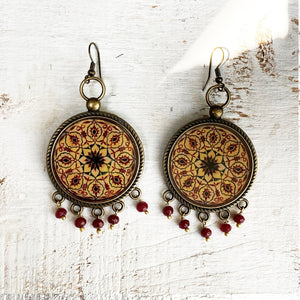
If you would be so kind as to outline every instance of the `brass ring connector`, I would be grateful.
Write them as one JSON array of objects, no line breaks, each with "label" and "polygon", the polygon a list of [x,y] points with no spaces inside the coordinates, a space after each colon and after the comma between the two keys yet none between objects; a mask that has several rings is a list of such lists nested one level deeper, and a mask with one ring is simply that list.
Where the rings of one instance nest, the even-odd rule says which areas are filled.
[{"label": "brass ring connector", "polygon": [[95,77],[88,77],[84,79],[81,83],[79,88],[80,94],[84,100],[88,101],[90,98],[87,97],[84,93],[83,88],[86,83],[92,80],[94,80],[101,84],[102,88],[102,91],[100,95],[96,99],[99,101],[104,97],[106,90],[105,84],[104,83],[102,79],[102,78],[97,77],[93,76]]},{"label": "brass ring connector", "polygon": [[223,88],[221,89],[226,92],[227,98],[224,104],[218,106],[222,108],[226,107],[229,103],[231,99],[231,93],[227,87],[226,87],[222,84],[217,84],[212,86],[207,90],[206,95],[206,100],[207,104],[211,107],[215,105],[210,101],[210,94],[214,89],[219,88]]}]

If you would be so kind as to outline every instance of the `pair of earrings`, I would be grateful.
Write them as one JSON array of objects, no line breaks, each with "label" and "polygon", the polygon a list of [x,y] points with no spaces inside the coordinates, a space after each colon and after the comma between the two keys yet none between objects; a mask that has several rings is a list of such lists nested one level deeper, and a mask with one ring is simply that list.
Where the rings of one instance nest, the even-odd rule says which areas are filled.
[{"label": "pair of earrings", "polygon": [[[70,209],[75,216],[75,226],[83,230],[87,222],[82,213],[84,207],[90,207],[93,218],[92,226],[99,232],[104,225],[104,207],[111,206],[114,213],[107,218],[111,228],[119,222],[119,214],[125,207],[123,200],[127,195],[137,202],[137,211],[148,213],[148,204],[141,199],[141,190],[136,187],[144,166],[144,152],[142,143],[134,129],[126,121],[115,115],[100,111],[100,100],[104,97],[106,89],[101,76],[100,54],[96,43],[91,43],[88,49],[91,62],[89,71],[80,85],[80,94],[86,102],[88,112],[84,112],[67,119],[53,134],[48,147],[46,161],[49,176],[57,191],[51,196],[57,207],[56,217],[64,220],[68,211],[61,206],[65,198],[72,202]],[[210,79],[213,53],[218,48],[223,53],[222,60],[215,70],[217,82],[206,91],[206,101],[210,108],[210,117],[206,119],[198,119],[179,129],[170,140],[165,150],[163,160],[163,172],[168,189],[163,193],[164,207],[162,213],[170,219],[174,211],[170,203],[175,197],[180,203],[178,211],[181,216],[179,227],[188,231],[190,223],[186,217],[191,210],[195,210],[198,218],[202,224],[201,235],[208,240],[212,233],[211,229],[206,226],[211,212],[216,212],[221,220],[220,230],[227,235],[231,229],[229,222],[231,214],[229,208],[235,205],[238,210],[232,219],[239,225],[244,222],[243,210],[248,206],[248,202],[244,197],[255,179],[257,165],[257,159],[254,147],[247,135],[238,127],[232,123],[222,119],[223,109],[230,103],[231,95],[221,76],[220,68],[224,61],[224,48],[218,47],[211,53],[209,74],[205,87]],[[98,98],[88,98],[84,92],[84,86],[91,81],[97,81],[103,89]],[[214,105],[211,100],[212,92],[226,92],[226,102],[221,105]],[[99,77],[95,76],[95,63],[91,55],[91,46],[96,48],[98,61]]]}]

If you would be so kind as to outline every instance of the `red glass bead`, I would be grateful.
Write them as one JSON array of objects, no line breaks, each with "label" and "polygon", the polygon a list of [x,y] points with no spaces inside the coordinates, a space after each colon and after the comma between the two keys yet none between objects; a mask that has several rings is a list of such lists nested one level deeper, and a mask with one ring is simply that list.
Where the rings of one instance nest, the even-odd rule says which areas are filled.
[{"label": "red glass bead", "polygon": [[220,230],[225,233],[225,235],[229,233],[231,230],[231,225],[227,223],[222,223],[220,226]]},{"label": "red glass bead", "polygon": [[66,216],[67,212],[67,210],[63,208],[59,208],[57,209],[55,214],[56,218],[64,218]]},{"label": "red glass bead", "polygon": [[207,239],[212,235],[212,233],[211,229],[204,227],[201,231],[201,236]]},{"label": "red glass bead", "polygon": [[238,214],[234,216],[233,219],[237,224],[238,225],[244,223],[245,219],[245,217],[243,215],[239,214]]},{"label": "red glass bead", "polygon": [[190,224],[189,220],[184,219],[180,221],[179,226],[182,230],[183,229],[188,230],[188,228],[190,225]]},{"label": "red glass bead", "polygon": [[118,223],[119,221],[119,217],[117,215],[113,214],[114,215],[110,215],[108,218],[108,222],[111,224],[113,224],[113,225]]},{"label": "red glass bead", "polygon": [[82,217],[78,217],[75,221],[75,226],[79,228],[83,228],[84,227],[86,223],[86,219]]},{"label": "red glass bead", "polygon": [[163,214],[168,217],[170,217],[173,213],[174,212],[173,207],[169,206],[165,206],[163,209]]},{"label": "red glass bead", "polygon": [[139,201],[136,206],[136,209],[140,212],[147,212],[148,206],[148,204],[147,203],[143,201]]},{"label": "red glass bead", "polygon": [[94,228],[98,229],[103,227],[104,225],[104,224],[103,220],[99,219],[95,219],[92,224]]}]

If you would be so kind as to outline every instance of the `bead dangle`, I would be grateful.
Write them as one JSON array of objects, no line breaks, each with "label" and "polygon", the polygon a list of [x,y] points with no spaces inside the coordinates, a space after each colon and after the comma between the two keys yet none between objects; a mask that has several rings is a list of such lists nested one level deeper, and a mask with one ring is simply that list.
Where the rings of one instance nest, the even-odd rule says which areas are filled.
[{"label": "bead dangle", "polygon": [[[83,208],[90,208],[92,220],[91,224],[99,234],[105,223],[104,217],[105,213],[105,207],[110,206],[114,213],[109,215],[107,219],[111,229],[120,222],[119,213],[126,207],[122,200],[129,194],[130,198],[138,190],[138,211],[148,212],[148,206],[146,202],[140,200],[141,190],[135,187],[141,175],[144,164],[144,152],[142,143],[134,129],[124,120],[117,116],[100,110],[101,106],[100,100],[105,96],[106,88],[101,75],[100,54],[96,43],[90,43],[88,50],[91,61],[89,70],[79,87],[80,94],[86,102],[87,111],[74,116],[65,121],[53,134],[48,147],[46,160],[48,174],[56,190],[53,194],[52,199],[58,207],[54,215],[59,219],[65,219],[67,215],[67,209],[62,207],[65,198],[72,203],[70,210],[75,216],[74,225],[83,232],[87,223]],[[101,94],[97,97],[87,97],[83,88],[92,81],[100,84],[102,89]],[[98,67],[98,77],[95,70],[96,64],[93,59],[91,52],[92,45],[97,53]]]},{"label": "bead dangle", "polygon": [[[233,221],[239,226],[246,220],[242,214],[248,205],[245,195],[253,184],[257,169],[257,156],[252,142],[243,130],[231,122],[222,119],[224,108],[230,104],[231,94],[223,81],[220,68],[229,59],[229,53],[226,48],[216,47],[211,54],[208,78],[203,89],[204,90],[210,79],[213,55],[217,49],[222,51],[222,60],[215,69],[216,83],[207,90],[205,98],[209,108],[210,117],[206,119],[198,119],[185,125],[176,132],[170,140],[165,150],[163,160],[163,171],[168,190],[163,193],[163,199],[166,203],[162,213],[170,219],[174,210],[168,203],[175,198],[181,203],[178,209],[181,219],[178,225],[182,229],[189,231],[190,221],[185,217],[194,209],[201,224],[200,235],[207,240],[212,236],[212,229],[206,226],[211,214],[215,212],[221,221],[219,228],[227,237],[232,228],[230,224],[231,214],[231,208],[235,206],[241,211],[233,216]],[[225,93],[226,99],[223,104],[217,104],[210,98],[217,93]],[[228,53],[226,61],[224,49]]]},{"label": "bead dangle", "polygon": [[130,192],[129,196],[134,200],[138,201],[136,205],[136,207],[137,211],[141,212],[145,212],[143,213],[148,214],[148,206],[147,202],[146,202],[141,199],[141,195],[142,193],[140,189],[138,188],[134,188],[132,192]]},{"label": "bead dangle", "polygon": [[172,193],[168,190],[163,193],[163,198],[166,203],[164,208],[163,209],[163,214],[169,219],[171,219],[174,212],[174,210],[172,206],[170,206],[170,202],[173,201],[174,198]]}]

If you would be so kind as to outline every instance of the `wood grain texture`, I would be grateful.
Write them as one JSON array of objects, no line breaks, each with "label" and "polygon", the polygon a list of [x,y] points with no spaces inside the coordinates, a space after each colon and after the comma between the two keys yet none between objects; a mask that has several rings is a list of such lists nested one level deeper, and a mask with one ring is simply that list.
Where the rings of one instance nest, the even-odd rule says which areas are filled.
[{"label": "wood grain texture", "polygon": [[[0,33],[0,271],[0,299],[254,299],[299,299],[299,276],[298,129],[298,30],[297,0],[290,0],[287,7],[289,17],[288,32],[285,38],[265,37],[259,32],[256,47],[241,52],[230,60],[222,70],[234,98],[224,116],[246,131],[256,147],[259,163],[257,179],[248,195],[250,206],[245,213],[246,221],[240,230],[234,230],[226,239],[217,228],[218,222],[215,217],[209,222],[214,230],[211,242],[205,243],[199,233],[199,225],[193,213],[190,217],[191,231],[187,234],[178,229],[177,218],[169,221],[161,214],[162,203],[161,196],[166,187],[162,177],[161,163],[164,147],[175,130],[192,120],[209,115],[201,89],[207,75],[207,67],[202,66],[177,73],[169,72],[176,64],[227,1],[185,1],[181,0],[125,1],[87,1],[3,0],[1,4]],[[85,102],[80,98],[78,87],[89,66],[87,47],[90,41],[96,42],[101,50],[102,74],[107,87],[107,94],[102,103],[102,110],[117,114],[129,122],[139,134],[145,149],[145,171],[138,185],[143,191],[143,199],[149,203],[150,214],[145,216],[136,212],[133,201],[126,200],[126,210],[120,216],[120,224],[113,232],[106,227],[99,237],[89,225],[82,234],[74,228],[72,215],[64,222],[55,219],[51,195],[54,190],[46,173],[45,156],[48,142],[55,129],[67,118],[85,110]],[[245,1],[245,14],[251,1]],[[202,46],[208,54],[212,47]],[[87,210],[84,215],[91,221]]]}]

